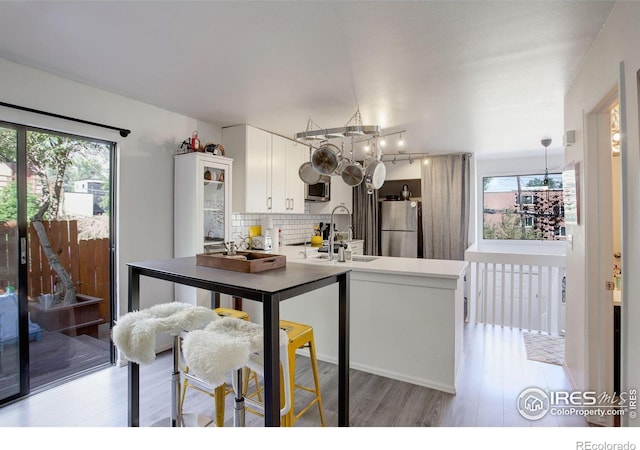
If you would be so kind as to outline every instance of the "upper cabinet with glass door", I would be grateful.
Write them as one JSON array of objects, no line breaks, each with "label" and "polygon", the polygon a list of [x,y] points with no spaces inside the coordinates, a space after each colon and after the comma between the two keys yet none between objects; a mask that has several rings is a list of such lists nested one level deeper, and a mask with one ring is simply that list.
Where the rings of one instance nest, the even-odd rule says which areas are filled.
[{"label": "upper cabinet with glass door", "polygon": [[232,159],[196,152],[187,154],[175,155],[175,188],[174,249],[176,257],[194,256],[198,253],[224,251],[224,243],[230,240],[231,186],[231,177]]}]

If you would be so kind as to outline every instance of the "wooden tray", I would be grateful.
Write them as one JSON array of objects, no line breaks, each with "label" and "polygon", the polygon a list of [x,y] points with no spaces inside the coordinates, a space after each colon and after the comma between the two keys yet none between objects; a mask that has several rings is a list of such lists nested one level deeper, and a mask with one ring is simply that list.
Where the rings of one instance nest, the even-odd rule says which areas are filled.
[{"label": "wooden tray", "polygon": [[[261,272],[281,268],[286,266],[286,255],[281,255],[250,252],[236,252],[235,258],[224,253],[196,254],[196,265],[205,266],[220,269],[251,273]],[[247,259],[239,259],[238,256],[243,256]]]}]

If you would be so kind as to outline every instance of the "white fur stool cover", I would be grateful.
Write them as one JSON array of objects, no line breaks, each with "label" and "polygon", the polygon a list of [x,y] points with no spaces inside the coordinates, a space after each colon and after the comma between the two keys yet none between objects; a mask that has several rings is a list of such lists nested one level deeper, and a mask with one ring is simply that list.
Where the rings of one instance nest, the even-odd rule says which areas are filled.
[{"label": "white fur stool cover", "polygon": [[[259,373],[264,373],[263,358],[263,329],[261,325],[235,318],[224,317],[219,320],[209,323],[204,329],[192,331],[186,334],[183,341],[182,349],[185,362],[192,374],[213,386],[219,386],[225,383],[226,377],[230,372],[246,366]],[[280,344],[288,341],[287,333],[280,329]]]},{"label": "white fur stool cover", "polygon": [[182,331],[189,331],[202,328],[211,321],[218,320],[219,316],[212,310],[206,307],[177,302],[158,304],[146,309],[127,313],[118,319],[112,330],[112,340],[116,346],[126,359],[139,364],[152,364],[156,357],[155,353],[156,335],[160,333],[168,333],[175,336],[179,335]]}]

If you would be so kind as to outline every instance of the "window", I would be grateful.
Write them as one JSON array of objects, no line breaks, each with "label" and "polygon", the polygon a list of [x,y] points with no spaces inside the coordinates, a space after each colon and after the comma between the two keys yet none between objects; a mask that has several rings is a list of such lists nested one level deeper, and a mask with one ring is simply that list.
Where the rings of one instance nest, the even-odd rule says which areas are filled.
[{"label": "window", "polygon": [[525,228],[532,228],[534,225],[534,218],[532,217],[524,217],[524,222]]},{"label": "window", "polygon": [[562,173],[551,173],[546,176],[545,184],[545,174],[519,175],[488,177],[483,177],[483,238],[490,240],[565,240],[564,221],[564,211],[562,177]]},{"label": "window", "polygon": [[520,196],[520,200],[521,199],[519,203],[523,205],[533,205],[534,203],[534,196],[529,194],[524,194]]}]

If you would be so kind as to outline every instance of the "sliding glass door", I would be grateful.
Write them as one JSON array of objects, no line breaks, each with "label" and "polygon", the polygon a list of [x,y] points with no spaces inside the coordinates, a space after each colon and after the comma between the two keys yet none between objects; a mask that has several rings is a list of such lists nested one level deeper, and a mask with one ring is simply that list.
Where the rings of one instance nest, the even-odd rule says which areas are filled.
[{"label": "sliding glass door", "polygon": [[13,302],[16,310],[5,318],[12,326],[2,324],[2,357],[0,369],[0,403],[19,395],[58,383],[87,371],[112,363],[113,351],[109,338],[113,299],[113,190],[114,144],[56,132],[0,123],[0,302]]},{"label": "sliding glass door", "polygon": [[[17,178],[18,154],[18,132],[16,128],[2,127],[0,131],[0,402],[17,397],[24,391],[23,387],[26,377],[27,360],[22,350],[26,347],[23,343],[26,338],[22,330],[20,317],[25,314],[25,306],[18,301],[21,292],[26,290],[20,283],[19,270],[20,235],[19,230]],[[27,271],[23,270],[22,280]],[[26,135],[22,132],[21,139]]]}]

